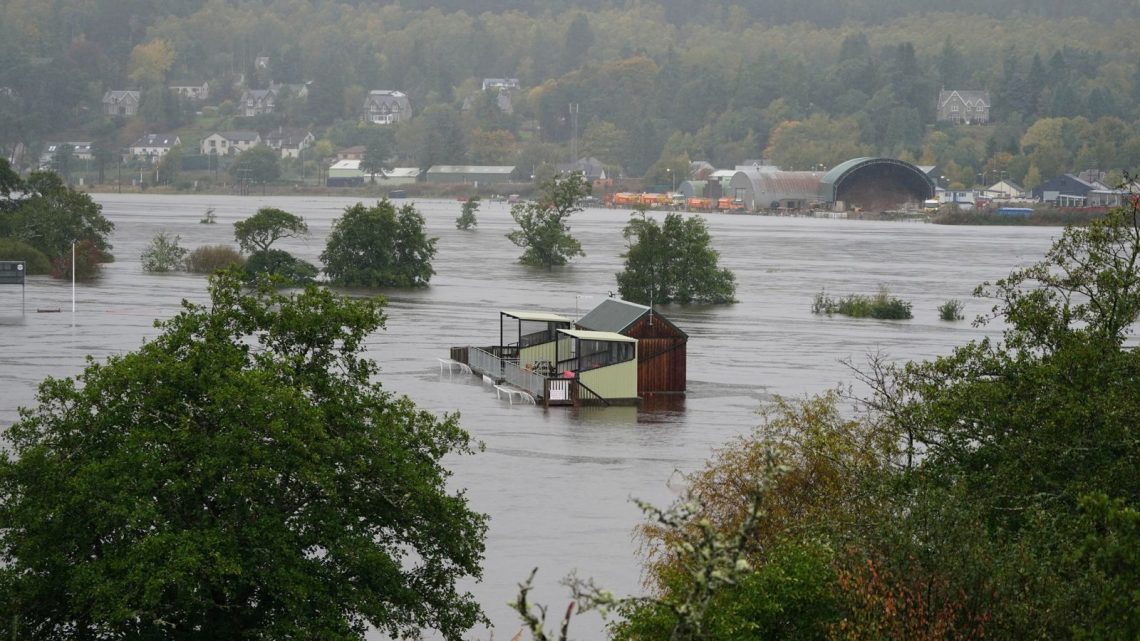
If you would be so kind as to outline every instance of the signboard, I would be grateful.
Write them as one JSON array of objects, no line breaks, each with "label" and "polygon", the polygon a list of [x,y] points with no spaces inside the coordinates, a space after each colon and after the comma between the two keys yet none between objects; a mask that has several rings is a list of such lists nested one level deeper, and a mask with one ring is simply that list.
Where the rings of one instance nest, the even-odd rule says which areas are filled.
[{"label": "signboard", "polygon": [[24,261],[0,261],[0,285],[10,284],[17,285],[25,285],[25,280],[26,267]]}]

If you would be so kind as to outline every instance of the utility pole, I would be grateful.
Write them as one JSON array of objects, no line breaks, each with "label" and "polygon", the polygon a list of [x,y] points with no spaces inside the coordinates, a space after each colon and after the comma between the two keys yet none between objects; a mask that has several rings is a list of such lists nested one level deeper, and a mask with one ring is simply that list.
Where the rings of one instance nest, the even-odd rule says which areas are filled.
[{"label": "utility pole", "polygon": [[577,138],[577,133],[579,109],[579,103],[569,103],[569,111],[571,119],[572,128],[571,149],[571,163],[575,163],[578,159]]}]

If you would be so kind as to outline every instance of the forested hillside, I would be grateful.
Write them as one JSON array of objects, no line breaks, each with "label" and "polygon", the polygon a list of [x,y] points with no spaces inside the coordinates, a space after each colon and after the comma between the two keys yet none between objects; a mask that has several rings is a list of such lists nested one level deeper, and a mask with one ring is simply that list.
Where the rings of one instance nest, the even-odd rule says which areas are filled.
[{"label": "forested hillside", "polygon": [[[200,138],[217,128],[308,127],[330,147],[359,143],[359,108],[369,89],[392,89],[408,93],[416,117],[394,128],[400,162],[408,164],[458,163],[515,164],[528,170],[568,159],[577,119],[577,149],[631,175],[660,180],[688,160],[705,160],[722,167],[763,156],[789,168],[810,168],[865,154],[885,154],[939,167],[949,182],[972,184],[976,176],[1006,176],[1029,184],[1062,171],[1129,169],[1140,164],[1140,45],[1134,36],[1140,23],[1138,6],[1125,0],[960,2],[950,14],[932,0],[791,1],[733,4],[710,0],[649,2],[585,1],[568,10],[552,0],[410,0],[398,3],[291,0],[248,2],[145,0],[10,0],[0,6],[0,147],[9,153],[21,142],[34,151],[48,141],[85,136],[104,150],[126,145],[143,133],[176,130],[192,155]],[[940,89],[989,90],[992,100],[990,125],[956,126],[935,122],[936,99]],[[244,91],[273,85],[309,83],[305,98],[282,99],[273,114],[241,119],[234,108]],[[101,116],[101,97],[111,88],[141,91],[140,114],[128,119]],[[478,95],[486,77],[519,78],[510,113],[503,113],[493,97]],[[206,105],[191,105],[170,96],[170,84],[209,81],[212,96]]]}]

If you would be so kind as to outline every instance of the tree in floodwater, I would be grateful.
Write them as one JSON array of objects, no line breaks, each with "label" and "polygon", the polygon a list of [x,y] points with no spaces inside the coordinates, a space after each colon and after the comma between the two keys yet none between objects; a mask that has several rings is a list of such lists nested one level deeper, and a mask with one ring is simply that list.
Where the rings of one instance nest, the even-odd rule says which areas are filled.
[{"label": "tree in floodwater", "polygon": [[718,267],[719,253],[710,246],[711,238],[704,220],[697,216],[683,217],[675,212],[667,214],[662,225],[642,211],[634,214],[622,233],[629,244],[623,271],[616,275],[619,292],[624,299],[642,304],[734,303],[735,277],[731,271]]},{"label": "tree in floodwater", "polygon": [[511,215],[520,228],[507,233],[508,239],[525,250],[518,261],[526,265],[550,268],[563,265],[576,256],[586,256],[579,241],[570,235],[567,221],[570,215],[583,210],[578,205],[579,201],[591,193],[591,185],[579,170],[564,176],[556,176],[542,184],[539,200],[512,205]]}]

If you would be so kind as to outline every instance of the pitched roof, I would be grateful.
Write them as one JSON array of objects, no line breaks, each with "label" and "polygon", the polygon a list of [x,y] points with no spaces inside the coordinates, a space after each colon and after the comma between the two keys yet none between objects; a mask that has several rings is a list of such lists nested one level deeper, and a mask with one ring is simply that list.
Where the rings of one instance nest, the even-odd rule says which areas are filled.
[{"label": "pitched roof", "polygon": [[279,127],[278,129],[269,131],[264,138],[268,143],[292,146],[298,145],[311,136],[311,133],[305,128]]},{"label": "pitched roof", "polygon": [[966,105],[990,107],[990,99],[989,92],[985,90],[956,90],[950,91],[942,90],[939,94],[939,108],[942,107],[956,96]]},{"label": "pitched roof", "polygon": [[258,132],[250,130],[235,130],[233,131],[219,131],[214,134],[231,141],[241,141],[256,140],[260,138]]},{"label": "pitched roof", "polygon": [[171,147],[180,143],[179,137],[175,134],[166,133],[168,134],[146,134],[132,144],[131,147]]},{"label": "pitched roof", "polygon": [[441,165],[435,165],[428,169],[427,173],[434,174],[510,174],[515,170],[515,166],[463,166]]},{"label": "pitched roof", "polygon": [[643,316],[649,312],[649,307],[618,299],[606,299],[578,321],[576,325],[582,328],[590,330],[614,332],[620,332],[626,329]]},{"label": "pitched roof", "polygon": [[132,90],[109,90],[104,95],[102,100],[104,103],[111,102],[120,102],[127,99],[132,99],[136,102],[138,102],[140,98],[140,92]]}]

